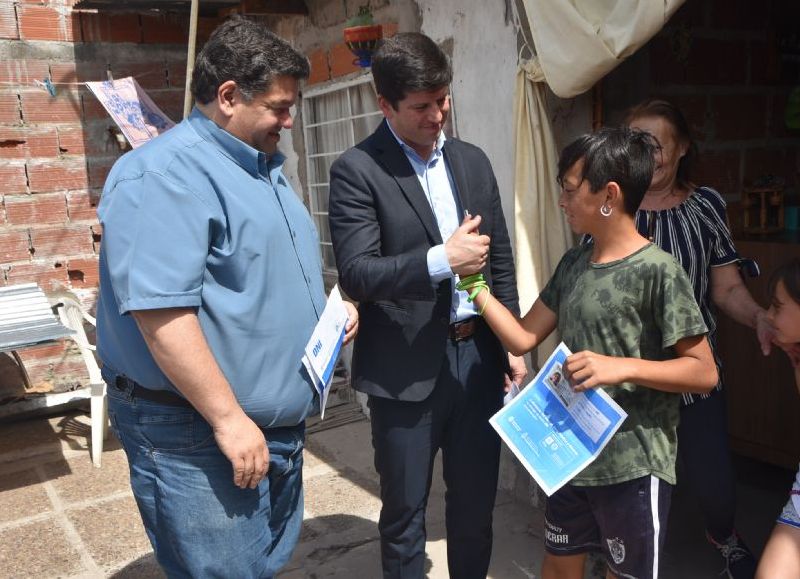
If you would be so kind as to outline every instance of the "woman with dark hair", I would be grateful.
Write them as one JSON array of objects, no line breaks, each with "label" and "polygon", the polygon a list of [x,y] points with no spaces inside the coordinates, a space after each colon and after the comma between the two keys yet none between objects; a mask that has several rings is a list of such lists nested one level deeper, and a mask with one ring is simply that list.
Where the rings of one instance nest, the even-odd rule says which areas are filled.
[{"label": "woman with dark hair", "polygon": [[[716,348],[716,324],[712,307],[717,308],[738,322],[754,329],[765,355],[769,353],[774,334],[766,311],[755,302],[741,279],[737,265],[740,259],[727,226],[725,203],[719,193],[712,188],[693,184],[690,179],[690,169],[697,152],[684,116],[677,107],[663,100],[647,100],[630,109],[625,122],[628,126],[650,132],[657,140],[656,166],[651,183],[636,215],[637,230],[677,259],[689,275],[696,298],[709,331],[708,336],[719,368],[720,362]],[[734,578],[753,578],[757,561],[738,536],[734,527],[736,501],[734,476],[728,443],[725,398],[721,380],[710,394],[684,394],[678,436],[683,478],[699,501],[705,519],[707,537],[725,559],[727,576]]]}]

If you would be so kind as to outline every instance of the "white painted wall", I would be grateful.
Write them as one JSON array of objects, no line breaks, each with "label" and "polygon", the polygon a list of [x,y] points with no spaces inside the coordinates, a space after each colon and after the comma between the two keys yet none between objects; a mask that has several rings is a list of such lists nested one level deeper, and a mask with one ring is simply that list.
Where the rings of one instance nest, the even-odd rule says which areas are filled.
[{"label": "white painted wall", "polygon": [[514,142],[513,112],[517,54],[515,30],[513,24],[505,22],[505,0],[417,0],[422,22],[420,31],[440,43],[452,38],[454,78],[452,88],[455,117],[455,126],[458,137],[482,148],[492,163],[498,183],[509,232],[513,240],[513,164]]}]

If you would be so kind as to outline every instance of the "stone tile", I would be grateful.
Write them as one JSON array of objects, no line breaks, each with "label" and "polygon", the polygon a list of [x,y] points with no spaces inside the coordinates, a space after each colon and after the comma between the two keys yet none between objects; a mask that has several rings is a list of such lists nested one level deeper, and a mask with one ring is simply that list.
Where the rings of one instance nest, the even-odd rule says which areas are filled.
[{"label": "stone tile", "polygon": [[331,517],[331,521],[336,521],[335,515],[346,515],[350,518],[357,519],[361,518],[373,521],[377,520],[380,509],[381,503],[377,493],[377,486],[371,490],[367,490],[338,473],[315,477],[304,482],[305,492],[305,510],[313,518]]},{"label": "stone tile", "polygon": [[102,467],[98,469],[93,466],[88,452],[83,456],[74,457],[66,461],[68,466],[68,473],[58,472],[59,465],[50,463],[42,466],[47,477],[52,483],[59,497],[63,501],[65,506],[85,501],[89,499],[98,499],[123,492],[130,491],[128,463],[123,450],[114,450],[110,452],[103,452]]},{"label": "stone tile", "polygon": [[0,524],[10,522],[21,518],[35,516],[52,510],[52,505],[42,485],[41,480],[35,470],[31,469],[11,474],[0,475]]},{"label": "stone tile", "polygon": [[114,568],[138,558],[150,552],[151,547],[145,532],[133,496],[99,503],[89,507],[70,509],[66,514],[75,527],[91,555],[98,565],[107,568]]},{"label": "stone tile", "polygon": [[155,559],[154,555],[150,553],[135,560],[124,567],[116,571],[112,575],[114,579],[164,579],[166,576],[161,569]]},{"label": "stone tile", "polygon": [[80,555],[66,538],[64,530],[53,517],[48,519],[0,531],[0,577],[19,578],[62,577],[72,575],[83,571]]}]

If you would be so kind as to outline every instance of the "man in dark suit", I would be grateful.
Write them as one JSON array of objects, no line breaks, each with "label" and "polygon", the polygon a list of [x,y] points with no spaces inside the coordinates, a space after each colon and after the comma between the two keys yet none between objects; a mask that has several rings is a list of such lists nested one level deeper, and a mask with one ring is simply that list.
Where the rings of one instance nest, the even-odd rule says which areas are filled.
[{"label": "man in dark suit", "polygon": [[341,156],[331,168],[329,220],[342,288],[360,304],[361,331],[356,340],[353,361],[353,387],[368,394],[376,469],[380,476],[382,507],[379,524],[384,578],[422,578],[425,572],[425,513],[435,454],[443,449],[449,575],[457,579],[486,577],[492,548],[492,514],[497,483],[500,444],[487,419],[502,406],[505,372],[518,382],[527,373],[522,358],[509,359],[464,292],[456,290],[457,276],[483,270],[495,296],[509,308],[519,312],[512,254],[494,173],[485,154],[475,146],[444,136],[442,130],[450,108],[449,87],[453,75],[449,59],[428,36],[408,32],[386,40],[373,57],[372,72],[384,121],[370,137]]}]

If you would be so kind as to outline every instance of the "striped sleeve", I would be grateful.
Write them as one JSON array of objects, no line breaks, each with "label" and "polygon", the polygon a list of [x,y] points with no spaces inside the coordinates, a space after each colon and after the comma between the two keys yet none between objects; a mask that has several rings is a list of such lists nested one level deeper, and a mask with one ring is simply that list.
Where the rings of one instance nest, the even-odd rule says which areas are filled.
[{"label": "striped sleeve", "polygon": [[715,267],[737,262],[739,259],[739,255],[735,247],[727,224],[726,203],[718,192],[711,188],[703,187],[699,189],[701,202],[709,208],[705,213],[708,228],[712,238],[710,266]]}]

